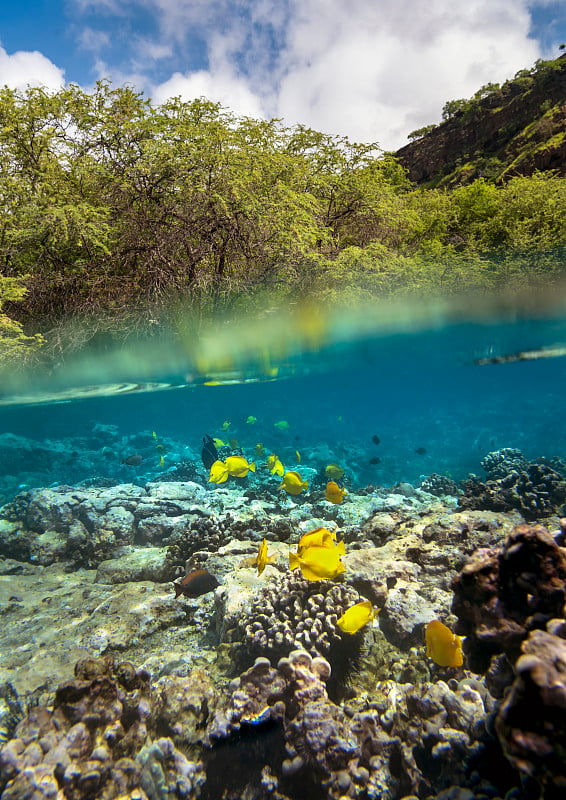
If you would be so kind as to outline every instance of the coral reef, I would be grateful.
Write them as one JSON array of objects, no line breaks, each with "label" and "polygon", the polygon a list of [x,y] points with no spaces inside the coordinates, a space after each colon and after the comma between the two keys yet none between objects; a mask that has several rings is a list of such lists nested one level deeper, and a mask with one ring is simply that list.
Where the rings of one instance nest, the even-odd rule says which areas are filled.
[{"label": "coral reef", "polygon": [[187,561],[198,552],[214,553],[233,539],[248,539],[260,541],[263,537],[281,542],[287,540],[295,533],[294,527],[284,520],[268,520],[258,517],[240,521],[229,513],[221,517],[212,516],[193,519],[168,547],[164,565],[164,570],[171,580],[179,574],[179,568],[184,569]]},{"label": "coral reef", "polygon": [[273,664],[293,650],[304,649],[314,657],[323,656],[329,660],[333,669],[333,683],[342,683],[358,663],[364,637],[364,629],[353,635],[343,634],[335,623],[348,607],[363,599],[356,590],[347,584],[324,580],[318,581],[307,581],[297,572],[291,572],[284,575],[276,584],[266,586],[253,603],[249,612],[240,618],[233,636],[235,660],[242,665],[247,665],[259,656],[267,657]]},{"label": "coral reef", "polygon": [[[557,544],[551,534],[543,526],[523,524],[516,526],[500,548],[484,548],[477,550],[452,583],[454,594],[452,611],[458,618],[457,633],[466,636],[464,647],[468,667],[479,674],[486,671],[493,656],[504,654],[509,663],[513,664],[520,653],[521,644],[531,630],[543,627],[548,620],[562,617],[566,600],[566,551]],[[499,662],[494,668],[503,671],[503,665]]]},{"label": "coral reef", "polygon": [[149,800],[192,799],[198,797],[204,774],[202,764],[188,761],[166,736],[151,742],[148,730],[151,713],[150,675],[142,670],[136,670],[128,661],[115,665],[111,656],[98,659],[86,659],[77,663],[75,670],[76,679],[62,684],[56,691],[52,708],[36,707],[17,725],[14,737],[0,749],[1,800],[16,800],[23,797],[74,800],[94,797],[104,800],[127,796],[133,798],[140,787]]},{"label": "coral reef", "polygon": [[565,623],[562,619],[552,621],[547,625],[550,630],[559,630],[560,636],[544,630],[533,630],[522,644],[520,656],[515,665],[515,679],[499,708],[495,724],[496,730],[506,756],[515,767],[540,783],[541,795],[547,798],[562,797],[566,788],[566,730],[564,724],[564,716],[566,709],[566,658]]},{"label": "coral reef", "polygon": [[459,492],[457,483],[447,476],[436,473],[432,473],[421,481],[419,485],[420,489],[430,494],[441,497],[444,496],[456,496]]},{"label": "coral reef", "polygon": [[503,477],[483,482],[473,478],[463,482],[464,494],[459,496],[458,503],[461,508],[503,511],[517,509],[526,520],[536,520],[542,517],[559,512],[560,508],[566,503],[566,481],[558,472],[543,464],[532,463],[520,470],[513,470]]},{"label": "coral reef", "polygon": [[306,651],[293,651],[274,668],[266,659],[258,658],[253,666],[231,685],[231,696],[223,712],[218,712],[209,730],[212,742],[228,739],[248,725],[267,725],[276,725],[269,754],[263,753],[274,788],[293,798],[386,798],[396,800],[410,793],[429,794],[433,786],[448,786],[451,779],[464,778],[466,761],[481,750],[479,739],[483,732],[483,720],[493,703],[481,682],[467,679],[455,683],[452,689],[442,681],[414,686],[409,684],[399,685],[390,680],[378,683],[374,691],[341,707],[331,702],[326,687],[331,671],[329,663],[321,657],[312,658]]},{"label": "coral reef", "polygon": [[501,448],[501,449],[489,452],[480,462],[489,480],[495,480],[504,477],[514,471],[519,472],[527,468],[529,464],[528,460],[519,449],[513,448]]}]

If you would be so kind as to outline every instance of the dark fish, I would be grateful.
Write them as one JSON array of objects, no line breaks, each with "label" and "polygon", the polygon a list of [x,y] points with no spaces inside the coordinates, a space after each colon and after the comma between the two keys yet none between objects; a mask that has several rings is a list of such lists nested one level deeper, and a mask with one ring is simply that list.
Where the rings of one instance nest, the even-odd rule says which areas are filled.
[{"label": "dark fish", "polygon": [[203,445],[201,453],[201,458],[204,466],[208,471],[215,461],[219,460],[218,452],[213,440],[207,433],[203,438]]},{"label": "dark fish", "polygon": [[379,445],[381,440],[380,440],[379,436],[375,435],[372,436],[372,441],[375,445]]},{"label": "dark fish", "polygon": [[122,459],[120,463],[132,466],[139,466],[143,461],[143,456],[140,454],[133,454]]},{"label": "dark fish", "polygon": [[174,582],[175,594],[176,599],[181,594],[190,598],[195,598],[214,590],[219,584],[217,579],[205,569],[197,569],[190,572],[178,582]]},{"label": "dark fish", "polygon": [[374,457],[369,460],[369,464],[374,465],[376,465],[380,463],[381,461],[380,457]]},{"label": "dark fish", "polygon": [[421,455],[425,455],[427,452],[426,448],[422,447],[419,447],[414,450],[415,454]]}]

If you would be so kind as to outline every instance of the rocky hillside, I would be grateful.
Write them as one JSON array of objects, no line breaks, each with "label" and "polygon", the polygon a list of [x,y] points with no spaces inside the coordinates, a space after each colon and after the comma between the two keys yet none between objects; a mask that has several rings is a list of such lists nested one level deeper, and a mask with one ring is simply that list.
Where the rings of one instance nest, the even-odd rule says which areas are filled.
[{"label": "rocky hillside", "polygon": [[441,124],[416,131],[410,144],[400,149],[396,154],[400,161],[408,170],[410,178],[417,183],[432,186],[451,186],[469,182],[479,177],[500,181],[515,175],[529,175],[536,171],[552,170],[561,175],[566,175],[566,54],[554,60],[537,62],[534,68],[520,71],[514,78],[501,85],[489,84],[478,91],[472,99],[451,101],[445,105]]}]

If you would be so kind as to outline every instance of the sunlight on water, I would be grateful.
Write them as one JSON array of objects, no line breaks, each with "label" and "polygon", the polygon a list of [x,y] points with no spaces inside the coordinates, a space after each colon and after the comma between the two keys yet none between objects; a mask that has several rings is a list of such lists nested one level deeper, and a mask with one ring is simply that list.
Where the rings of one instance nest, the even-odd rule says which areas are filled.
[{"label": "sunlight on water", "polygon": [[[85,348],[59,364],[24,369],[6,368],[1,375],[0,405],[69,401],[73,399],[153,391],[190,386],[223,385],[276,380],[333,369],[347,361],[351,363],[371,346],[385,358],[392,353],[404,357],[434,332],[469,325],[473,326],[457,354],[460,360],[482,364],[563,356],[566,352],[566,340],[561,324],[548,326],[549,321],[559,321],[566,307],[566,290],[549,292],[492,296],[378,301],[345,308],[325,308],[308,303],[289,304],[286,308],[271,308],[238,318],[214,319],[197,327],[190,314],[178,314],[171,329],[126,342],[105,351]],[[440,357],[449,357],[449,348],[440,353],[430,341],[424,357],[434,362]],[[410,346],[398,352],[395,337],[402,337]],[[514,336],[501,336],[501,326],[510,326]],[[546,326],[542,335],[540,325],[534,338],[532,325],[538,322]],[[527,338],[521,337],[527,322]]]}]

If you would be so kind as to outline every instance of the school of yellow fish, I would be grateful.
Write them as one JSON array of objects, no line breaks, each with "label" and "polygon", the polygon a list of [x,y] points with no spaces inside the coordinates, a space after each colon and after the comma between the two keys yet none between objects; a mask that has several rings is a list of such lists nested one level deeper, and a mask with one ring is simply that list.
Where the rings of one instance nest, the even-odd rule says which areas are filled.
[{"label": "school of yellow fish", "polygon": [[[345,554],[345,543],[336,539],[336,532],[320,526],[306,533],[298,541],[296,552],[289,552],[289,566],[291,570],[299,570],[304,578],[309,581],[332,580],[346,571],[341,557]],[[464,662],[461,637],[455,634],[439,620],[433,620],[425,626],[426,655],[441,667],[461,667]],[[214,461],[209,471],[209,483],[220,484],[226,482],[229,477],[242,478],[256,471],[256,463],[248,461],[243,455],[233,455]],[[345,634],[353,635],[373,621],[379,612],[369,600],[364,600],[348,608],[336,622],[336,626]],[[280,488],[293,496],[307,490],[309,485],[296,470],[287,470],[280,459],[274,452],[267,456],[264,466],[274,475],[281,478]],[[324,470],[327,481],[324,498],[332,504],[341,504],[348,491],[337,483],[344,476],[345,470],[337,464],[329,464]],[[264,537],[259,547],[257,555],[243,562],[242,566],[255,566],[259,577],[267,565],[275,563],[275,557],[269,555],[267,541]],[[265,449],[262,443],[257,443],[254,450],[258,458],[265,458]],[[290,425],[282,420],[273,424],[281,431],[287,431]],[[258,418],[250,415],[245,422],[249,425],[254,425]],[[227,446],[221,439],[217,438],[212,440],[217,447]],[[221,425],[223,431],[227,431],[231,424],[228,420]],[[295,451],[297,463],[301,461],[300,453]],[[237,446],[236,440],[231,440],[230,446]],[[163,466],[163,454],[159,459]]]}]

